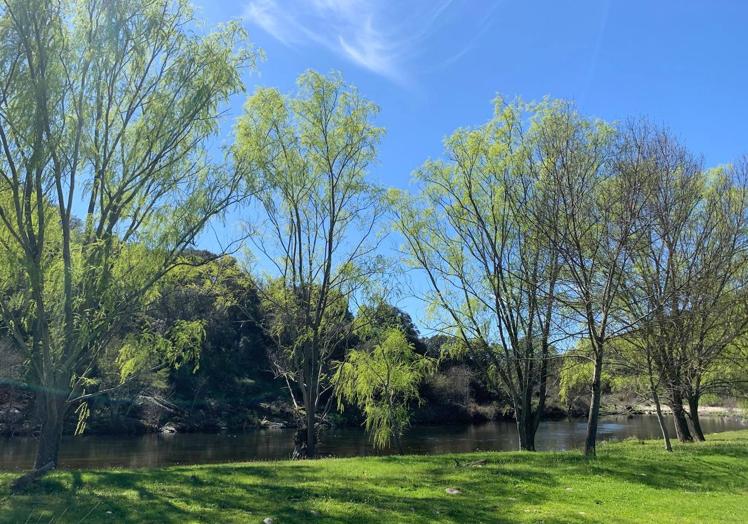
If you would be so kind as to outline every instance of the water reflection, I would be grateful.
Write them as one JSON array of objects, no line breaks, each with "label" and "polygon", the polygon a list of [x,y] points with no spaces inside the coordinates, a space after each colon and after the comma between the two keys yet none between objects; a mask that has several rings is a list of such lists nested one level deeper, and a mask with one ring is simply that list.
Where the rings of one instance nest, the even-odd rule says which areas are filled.
[{"label": "water reflection", "polygon": [[[168,465],[240,461],[288,458],[292,448],[293,430],[258,430],[236,435],[224,434],[196,434],[125,436],[99,436],[65,437],[61,452],[61,466],[70,468],[117,467],[150,467]],[[412,428],[404,440],[405,452],[422,454],[486,450],[515,450],[517,445],[516,427],[510,422],[494,422],[480,425],[458,426],[425,426]],[[536,447],[540,450],[566,450],[583,446],[586,422],[581,420],[543,421],[536,439]],[[639,416],[634,418],[618,417],[603,417],[598,430],[599,440],[618,440],[631,437],[644,439],[660,437],[659,428],[655,416]],[[356,428],[345,428],[325,432],[319,448],[321,455],[360,456],[376,454],[363,431]],[[0,469],[24,469],[31,467],[35,443],[33,439],[17,437],[0,441]],[[701,422],[705,432],[710,433],[748,428],[748,421],[730,417],[704,417]]]}]

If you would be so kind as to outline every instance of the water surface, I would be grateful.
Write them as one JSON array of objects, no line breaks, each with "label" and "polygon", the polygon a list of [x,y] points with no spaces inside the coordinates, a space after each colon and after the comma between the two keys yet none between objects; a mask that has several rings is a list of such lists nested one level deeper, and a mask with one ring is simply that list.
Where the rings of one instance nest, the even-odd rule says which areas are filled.
[{"label": "water surface", "polygon": [[[138,436],[97,436],[65,437],[62,444],[60,462],[62,468],[127,467],[151,467],[169,465],[212,463],[289,458],[293,445],[294,429],[280,430],[256,430],[239,434],[203,434],[199,433],[170,435],[153,434]],[[500,421],[476,425],[450,426],[422,426],[411,428],[403,442],[405,453],[424,454],[497,450],[496,451],[516,450],[517,436],[515,423]],[[536,440],[538,450],[565,450],[583,447],[586,423],[583,419],[570,420],[545,421],[540,426]],[[602,441],[630,438],[649,439],[661,436],[655,415],[644,415],[633,417],[602,417],[598,431],[598,438]],[[361,456],[378,454],[371,446],[364,431],[358,428],[341,428],[325,432],[319,446],[320,455]],[[16,437],[0,440],[0,469],[26,469],[32,465],[35,442],[33,438]],[[748,421],[734,417],[702,417],[702,425],[705,432],[710,433],[748,428]]]}]

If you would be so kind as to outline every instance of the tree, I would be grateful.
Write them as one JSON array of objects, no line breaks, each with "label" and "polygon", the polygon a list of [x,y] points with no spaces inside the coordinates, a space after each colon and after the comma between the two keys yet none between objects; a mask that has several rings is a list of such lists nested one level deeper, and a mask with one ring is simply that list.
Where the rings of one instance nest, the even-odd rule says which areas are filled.
[{"label": "tree", "polygon": [[382,449],[394,443],[399,452],[403,452],[401,438],[410,421],[410,403],[420,402],[419,388],[425,377],[433,371],[435,360],[415,352],[413,344],[408,341],[405,334],[399,329],[390,327],[382,330],[377,342],[372,348],[355,349],[349,352],[344,362],[340,363],[335,374],[334,379],[339,409],[343,409],[344,401],[358,405],[364,413],[366,429],[370,434],[375,447]]},{"label": "tree", "polygon": [[735,343],[748,333],[748,295],[745,288],[748,283],[748,239],[746,235],[748,224],[748,160],[744,158],[725,169],[718,169],[708,173],[704,198],[707,215],[715,215],[715,226],[701,255],[695,257],[696,275],[685,299],[691,305],[684,319],[683,325],[687,334],[683,349],[688,357],[684,380],[684,392],[689,408],[688,412],[697,440],[705,440],[699,417],[699,403],[702,395],[727,390],[733,386],[735,377],[729,371],[720,373],[720,369],[745,367],[744,353],[740,353]]},{"label": "tree", "polygon": [[700,440],[704,438],[698,418],[698,399],[708,388],[705,379],[724,353],[727,347],[748,328],[744,302],[745,260],[746,193],[736,172],[721,170],[705,171],[697,160],[665,131],[654,128],[644,122],[634,122],[625,129],[625,140],[631,153],[625,161],[636,166],[644,182],[643,193],[645,201],[638,219],[639,239],[628,246],[633,269],[625,280],[622,312],[633,327],[626,338],[644,354],[643,361],[651,366],[652,396],[658,395],[654,384],[662,382],[674,417],[676,434],[680,442],[693,440],[682,403],[687,399],[695,436]]},{"label": "tree", "polygon": [[558,203],[558,212],[551,216],[543,214],[537,218],[539,228],[552,238],[563,264],[559,299],[581,328],[576,334],[583,334],[589,340],[593,365],[590,405],[585,443],[585,456],[595,456],[603,369],[608,341],[626,328],[615,315],[625,280],[630,268],[630,255],[626,247],[638,236],[637,221],[643,198],[641,179],[635,165],[625,161],[626,145],[619,140],[616,130],[603,123],[582,118],[571,105],[560,106],[538,126],[538,155],[550,188]]},{"label": "tree", "polygon": [[[639,350],[639,359],[626,355],[627,362],[639,362],[650,383],[651,394],[659,417],[661,413],[657,386],[662,382],[668,395],[678,439],[684,441],[692,439],[682,408],[682,368],[685,356],[678,341],[683,334],[677,326],[670,323],[678,316],[679,298],[689,287],[686,265],[692,264],[679,249],[692,241],[686,238],[695,232],[693,225],[699,208],[701,167],[684,148],[675,143],[665,132],[653,129],[646,123],[631,123],[624,132],[632,154],[629,161],[638,163],[645,185],[646,201],[637,220],[642,234],[636,243],[632,242],[628,247],[632,263],[632,270],[625,281],[622,296],[622,312],[634,327],[624,338]],[[669,449],[669,438],[666,427],[661,421],[664,439]]]},{"label": "tree", "polygon": [[[247,101],[246,110],[237,127],[238,141],[235,151],[237,162],[251,172],[259,172],[259,212],[267,219],[253,237],[256,250],[269,262],[274,277],[261,286],[267,319],[265,327],[276,346],[271,355],[277,374],[285,379],[305,437],[305,449],[297,446],[296,454],[314,457],[316,453],[317,419],[324,419],[331,402],[331,360],[352,330],[352,316],[348,309],[349,302],[365,285],[377,267],[377,260],[372,255],[378,243],[375,228],[383,212],[379,190],[366,180],[367,169],[376,157],[376,147],[384,131],[372,124],[378,107],[362,97],[337,74],[326,76],[310,71],[298,79],[299,94],[288,98],[273,89],[260,89]],[[295,400],[300,392],[301,402]]]},{"label": "tree", "polygon": [[253,52],[236,49],[244,34],[236,23],[202,37],[190,31],[191,11],[184,0],[73,1],[8,0],[0,10],[0,68],[3,77],[0,93],[0,175],[2,182],[0,253],[5,266],[1,315],[18,349],[26,353],[38,386],[43,421],[34,468],[38,470],[56,467],[63,420],[69,405],[79,401],[94,357],[101,352],[121,324],[148,299],[155,284],[171,269],[207,223],[236,199],[239,178],[206,160],[205,141],[217,128],[219,106],[241,88],[240,68],[252,64]]},{"label": "tree", "polygon": [[199,265],[192,264],[174,269],[159,286],[158,298],[148,307],[144,317],[157,328],[182,321],[202,323],[205,334],[197,359],[177,369],[170,369],[169,386],[172,400],[198,429],[221,426],[232,428],[246,424],[257,404],[264,397],[280,394],[280,388],[275,385],[267,357],[268,342],[261,327],[262,318],[260,298],[252,278],[232,256],[219,257],[207,252],[195,252],[188,256],[208,261]]},{"label": "tree", "polygon": [[662,411],[662,404],[660,398],[660,391],[664,382],[664,378],[655,361],[656,348],[647,342],[642,333],[635,329],[611,341],[610,348],[613,372],[618,379],[626,384],[626,389],[633,391],[636,395],[652,401],[655,407],[655,412],[663,438],[666,451],[672,452],[669,430]]},{"label": "tree", "polygon": [[542,122],[555,109],[553,104],[528,105],[518,102],[508,104],[498,98],[493,119],[480,128],[458,130],[444,142],[448,161],[428,161],[416,174],[422,190],[422,198],[409,199],[400,194],[393,195],[396,228],[403,236],[411,264],[423,272],[431,290],[429,301],[442,313],[440,330],[458,336],[464,349],[487,363],[484,373],[507,392],[512,402],[518,431],[520,450],[535,450],[534,438],[545,406],[549,360],[552,356],[551,339],[554,330],[556,289],[560,268],[560,260],[554,239],[536,227],[535,217],[554,215],[558,203],[546,187],[544,166],[537,158],[537,122],[525,133],[528,115]]}]

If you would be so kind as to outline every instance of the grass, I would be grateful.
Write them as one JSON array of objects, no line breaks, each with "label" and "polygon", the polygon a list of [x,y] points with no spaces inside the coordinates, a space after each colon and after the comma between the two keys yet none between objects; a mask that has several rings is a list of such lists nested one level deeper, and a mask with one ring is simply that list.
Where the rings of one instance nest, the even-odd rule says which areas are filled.
[{"label": "grass", "polygon": [[[275,524],[293,522],[332,523],[349,522],[466,523],[489,522],[650,522],[748,522],[748,430],[711,435],[708,442],[677,446],[673,454],[664,453],[657,441],[631,441],[600,445],[597,460],[587,461],[577,452],[537,453],[497,452],[450,455],[336,459],[296,462],[258,462],[135,470],[112,469],[53,472],[28,493],[10,496],[7,488],[14,475],[0,473],[0,522],[150,522],[173,523],[204,522],[261,522],[271,516]],[[485,460],[482,466],[465,466],[465,462]],[[458,495],[446,494],[446,487],[462,490]]]}]

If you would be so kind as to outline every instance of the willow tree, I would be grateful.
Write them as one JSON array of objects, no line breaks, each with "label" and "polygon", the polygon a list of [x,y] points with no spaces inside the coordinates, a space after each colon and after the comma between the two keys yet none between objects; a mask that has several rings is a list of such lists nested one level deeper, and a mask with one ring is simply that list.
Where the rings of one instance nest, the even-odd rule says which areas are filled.
[{"label": "willow tree", "polygon": [[616,130],[601,122],[583,118],[570,104],[564,104],[546,117],[538,127],[537,134],[539,158],[548,184],[558,203],[558,210],[549,221],[549,215],[538,215],[538,227],[552,238],[562,262],[562,276],[559,288],[559,299],[580,330],[572,334],[585,336],[589,342],[593,367],[590,404],[585,442],[585,456],[595,456],[602,387],[603,368],[608,342],[628,327],[617,314],[624,282],[632,264],[627,246],[639,235],[637,220],[644,196],[641,178],[636,165],[621,160],[625,155],[624,147]]},{"label": "willow tree", "polygon": [[334,379],[339,408],[343,410],[344,402],[353,403],[361,409],[365,418],[365,426],[375,447],[381,449],[394,444],[399,453],[403,454],[402,437],[410,422],[411,404],[420,402],[420,386],[425,378],[435,370],[435,360],[417,353],[403,331],[395,327],[377,330],[375,338],[368,340],[374,344],[351,350],[337,368]]},{"label": "willow tree", "polygon": [[517,425],[520,450],[534,450],[536,433],[545,405],[552,337],[557,322],[555,300],[560,261],[554,238],[539,229],[535,217],[543,214],[550,222],[559,205],[546,187],[544,165],[538,161],[535,135],[537,123],[525,131],[529,119],[543,120],[553,110],[553,104],[527,105],[496,100],[494,117],[480,128],[458,130],[445,141],[447,159],[428,162],[415,173],[423,196],[411,199],[395,194],[395,225],[405,239],[405,249],[412,265],[423,273],[429,286],[428,299],[438,313],[439,329],[459,337],[462,348],[486,363],[485,377],[506,391],[511,399]]},{"label": "willow tree", "polygon": [[[674,419],[676,434],[680,441],[692,441],[683,406],[683,381],[687,358],[683,343],[688,337],[683,325],[684,315],[690,306],[688,298],[693,291],[696,266],[708,244],[715,218],[704,215],[703,197],[704,179],[702,166],[691,154],[663,131],[655,129],[647,124],[630,124],[625,131],[631,154],[627,162],[637,162],[645,182],[645,203],[637,220],[642,234],[639,239],[628,246],[632,262],[632,270],[624,283],[625,289],[622,312],[634,323],[626,339],[640,350],[652,388],[651,394],[659,417],[660,413],[659,396],[653,384],[663,384]],[[666,427],[660,423],[666,440]]]},{"label": "willow tree", "polygon": [[[624,137],[629,155],[624,161],[631,165],[636,164],[645,185],[642,190],[645,199],[638,220],[639,240],[628,245],[633,269],[626,278],[623,311],[632,323],[628,338],[638,346],[653,367],[653,381],[662,382],[674,419],[677,438],[682,441],[704,438],[698,416],[699,397],[720,379],[711,373],[726,354],[731,343],[747,331],[748,319],[745,314],[746,210],[746,196],[740,166],[707,171],[696,158],[665,131],[644,123],[633,123],[626,128]],[[692,437],[683,405],[687,400],[694,433]]]},{"label": "willow tree", "polygon": [[216,130],[219,106],[241,88],[240,68],[252,63],[252,55],[236,47],[244,35],[236,24],[203,36],[188,30],[192,23],[190,7],[180,0],[7,0],[0,9],[0,69],[3,73],[0,94],[0,173],[3,195],[0,201],[0,255],[3,259],[2,319],[15,344],[29,358],[43,420],[34,467],[36,471],[56,467],[64,417],[69,407],[84,395],[94,359],[110,341],[117,329],[148,297],[155,284],[173,266],[209,220],[234,200],[239,179],[206,159],[205,140]]},{"label": "willow tree", "polygon": [[372,255],[377,243],[376,224],[382,213],[379,191],[366,179],[367,170],[376,157],[376,147],[384,131],[371,123],[379,109],[335,74],[326,76],[310,71],[299,77],[297,96],[284,96],[275,89],[261,88],[247,101],[245,114],[238,121],[235,153],[238,164],[259,175],[259,226],[252,236],[256,252],[266,260],[269,268],[268,280],[261,286],[265,308],[265,329],[276,344],[270,355],[276,374],[285,379],[301,429],[295,451],[296,456],[315,457],[318,426],[331,406],[331,362],[352,329],[352,319],[348,304],[367,281],[376,264]]},{"label": "willow tree", "polygon": [[694,276],[687,292],[680,297],[685,311],[682,327],[688,336],[683,339],[682,351],[687,355],[683,387],[689,415],[697,440],[705,440],[699,417],[699,406],[702,395],[725,392],[735,385],[730,368],[738,369],[746,365],[745,352],[741,351],[739,343],[748,332],[748,203],[748,161],[744,158],[732,165],[708,171],[706,177],[701,218],[693,227],[694,233],[705,231],[709,234],[700,250],[694,256],[691,265]]}]

